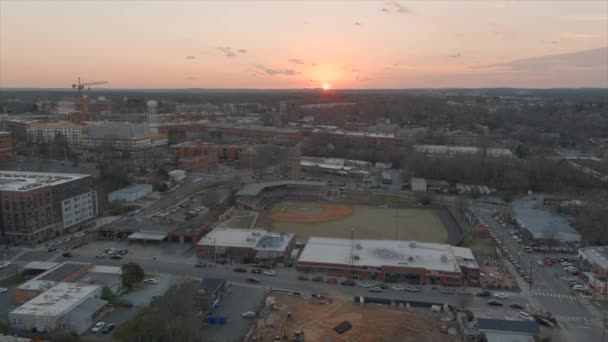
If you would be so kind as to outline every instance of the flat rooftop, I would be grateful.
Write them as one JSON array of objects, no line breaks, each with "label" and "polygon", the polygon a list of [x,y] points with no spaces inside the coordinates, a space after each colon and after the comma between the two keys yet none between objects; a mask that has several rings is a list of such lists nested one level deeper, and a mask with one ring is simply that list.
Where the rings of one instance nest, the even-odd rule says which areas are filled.
[{"label": "flat rooftop", "polygon": [[47,186],[54,186],[75,180],[90,177],[90,175],[84,174],[51,173],[43,172],[16,171],[0,170],[0,191],[27,191]]},{"label": "flat rooftop", "polygon": [[268,233],[266,230],[258,229],[245,229],[223,228],[215,228],[198,242],[199,245],[210,245],[220,247],[236,247],[255,248],[259,240]]},{"label": "flat rooftop", "polygon": [[236,196],[256,196],[262,191],[267,188],[273,187],[284,186],[315,186],[319,187],[327,185],[325,182],[307,181],[300,181],[286,180],[284,181],[277,181],[258,183],[247,184],[241,189],[237,192]]},{"label": "flat rooftop", "polygon": [[140,191],[144,191],[148,189],[150,189],[151,191],[152,185],[150,184],[134,184],[129,186],[121,188],[110,193],[113,194],[124,194],[135,193]]},{"label": "flat rooftop", "polygon": [[541,195],[535,195],[516,200],[512,202],[512,206],[517,223],[523,228],[527,230],[532,234],[534,238],[543,239],[550,235],[555,235],[554,238],[565,242],[576,242],[581,240],[581,236],[569,223],[566,217],[562,216],[540,207],[543,200]]},{"label": "flat rooftop", "polygon": [[43,316],[58,316],[76,306],[92,295],[96,291],[101,287],[99,286],[74,283],[58,283],[58,284],[19,307],[10,313],[17,314]]},{"label": "flat rooftop", "polygon": [[[433,271],[460,272],[458,261],[452,246],[444,244],[426,243],[411,241],[383,240],[356,240],[332,238],[310,237],[297,263],[313,263],[347,265],[374,267],[390,266],[395,267],[421,268]],[[470,255],[460,250],[456,252],[460,257]]]},{"label": "flat rooftop", "polygon": [[592,246],[579,249],[579,255],[581,255],[590,262],[598,265],[604,269],[608,271],[608,246]]}]

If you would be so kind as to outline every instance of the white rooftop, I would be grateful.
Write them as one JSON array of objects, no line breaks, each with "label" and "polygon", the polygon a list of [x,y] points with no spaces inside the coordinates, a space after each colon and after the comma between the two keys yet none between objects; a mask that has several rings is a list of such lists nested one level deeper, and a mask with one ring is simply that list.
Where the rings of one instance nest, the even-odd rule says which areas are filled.
[{"label": "white rooftop", "polygon": [[17,289],[24,290],[40,290],[44,291],[51,288],[52,287],[58,283],[54,281],[44,280],[33,279],[31,280],[26,282],[18,286]]},{"label": "white rooftop", "polygon": [[303,262],[330,264],[349,265],[372,267],[392,266],[398,267],[422,268],[432,271],[461,272],[452,246],[444,244],[426,243],[411,241],[383,240],[358,240],[331,238],[310,237],[298,261]]},{"label": "white rooftop", "polygon": [[224,228],[216,228],[204,237],[197,243],[200,245],[206,245],[220,247],[239,247],[250,248],[258,250],[273,251],[284,251],[290,240],[296,236],[292,233],[271,233],[262,229],[246,229]]},{"label": "white rooftop", "polygon": [[96,285],[88,285],[76,283],[56,283],[58,284],[12,311],[13,314],[18,314],[42,316],[58,316],[76,306],[94,294],[100,287]]},{"label": "white rooftop", "polygon": [[14,171],[0,170],[0,191],[27,191],[45,186],[54,186],[60,184],[69,182],[78,179],[88,177],[91,175],[81,174],[53,173],[21,171]]}]

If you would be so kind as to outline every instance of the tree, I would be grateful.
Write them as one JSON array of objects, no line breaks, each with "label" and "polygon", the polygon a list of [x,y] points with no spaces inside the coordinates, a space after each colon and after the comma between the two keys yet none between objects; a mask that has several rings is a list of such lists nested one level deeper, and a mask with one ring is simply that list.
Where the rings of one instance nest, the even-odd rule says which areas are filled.
[{"label": "tree", "polygon": [[116,296],[110,288],[106,286],[105,285],[102,289],[101,299],[104,300],[105,300],[111,303],[115,302],[117,298]]},{"label": "tree", "polygon": [[121,276],[123,285],[129,289],[144,280],[145,272],[139,264],[133,263],[127,263],[122,265],[121,269],[122,273]]}]

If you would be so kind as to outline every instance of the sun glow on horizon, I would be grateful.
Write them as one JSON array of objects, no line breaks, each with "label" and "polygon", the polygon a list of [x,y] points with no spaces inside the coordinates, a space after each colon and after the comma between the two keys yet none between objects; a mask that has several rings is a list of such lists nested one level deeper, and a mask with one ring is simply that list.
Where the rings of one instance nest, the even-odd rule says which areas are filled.
[{"label": "sun glow on horizon", "polygon": [[323,89],[325,90],[329,90],[331,88],[331,84],[327,83],[323,83],[322,86]]}]

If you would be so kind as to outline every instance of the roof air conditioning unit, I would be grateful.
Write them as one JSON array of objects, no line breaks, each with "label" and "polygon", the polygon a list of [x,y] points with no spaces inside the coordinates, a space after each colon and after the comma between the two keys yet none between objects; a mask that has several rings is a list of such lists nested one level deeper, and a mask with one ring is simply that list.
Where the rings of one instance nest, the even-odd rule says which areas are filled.
[{"label": "roof air conditioning unit", "polygon": [[448,261],[446,260],[448,260],[446,255],[444,254],[442,254],[440,258],[441,262],[445,262],[444,263]]},{"label": "roof air conditioning unit", "polygon": [[360,260],[359,255],[353,255],[353,260]]},{"label": "roof air conditioning unit", "polygon": [[410,242],[409,245],[410,248],[416,248],[416,242]]}]

